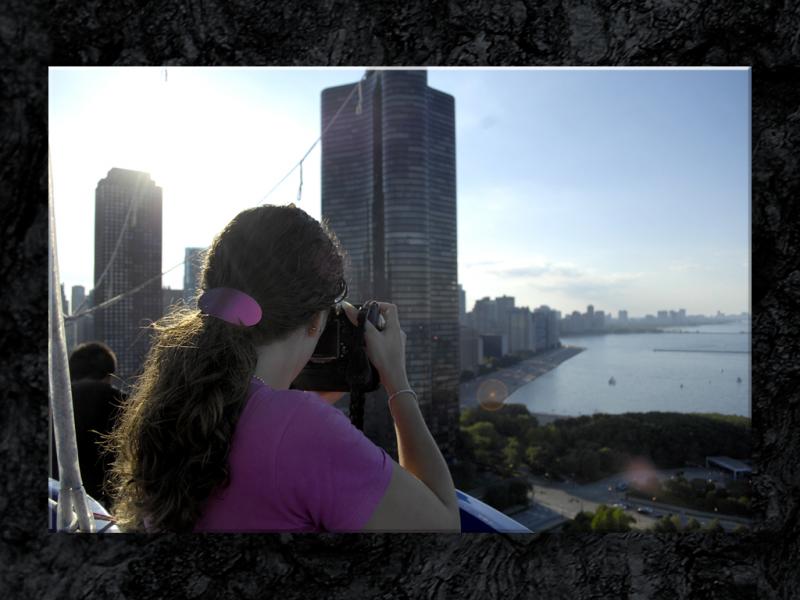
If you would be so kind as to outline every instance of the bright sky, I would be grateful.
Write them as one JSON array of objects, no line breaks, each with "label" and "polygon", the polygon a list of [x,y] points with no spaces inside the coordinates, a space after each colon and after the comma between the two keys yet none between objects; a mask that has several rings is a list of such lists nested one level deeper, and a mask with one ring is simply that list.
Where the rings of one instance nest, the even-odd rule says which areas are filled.
[{"label": "bright sky", "polygon": [[[631,316],[684,307],[691,314],[739,313],[750,308],[750,71],[746,69],[429,69],[428,84],[456,97],[459,280],[466,290],[468,310],[482,296],[514,295],[517,305],[549,305],[566,313],[594,304],[596,310],[628,310]],[[238,211],[262,203],[264,196],[303,155],[320,133],[320,93],[325,87],[358,81],[364,69],[167,68],[125,68],[50,68],[49,118],[60,270],[68,295],[71,285],[93,286],[94,193],[97,184],[113,166],[147,171],[163,190],[163,270],[183,261],[185,247],[206,245]],[[320,218],[320,146],[304,162],[302,208]],[[296,200],[299,176],[296,171],[267,200],[282,205]],[[183,268],[164,276],[164,286],[182,287]]]}]

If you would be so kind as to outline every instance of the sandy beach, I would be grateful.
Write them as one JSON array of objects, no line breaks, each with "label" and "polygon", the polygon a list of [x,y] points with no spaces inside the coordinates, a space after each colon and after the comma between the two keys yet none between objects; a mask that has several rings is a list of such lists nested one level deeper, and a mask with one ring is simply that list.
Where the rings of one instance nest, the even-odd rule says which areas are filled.
[{"label": "sandy beach", "polygon": [[[523,361],[511,367],[505,368],[479,377],[459,385],[459,401],[461,409],[474,407],[479,404],[478,393],[480,391],[481,398],[485,403],[488,395],[493,402],[502,402],[516,390],[553,369],[563,362],[580,353],[584,349],[576,346],[566,346],[543,352],[532,358]],[[541,424],[545,425],[565,416],[560,415],[541,413],[533,413]]]}]

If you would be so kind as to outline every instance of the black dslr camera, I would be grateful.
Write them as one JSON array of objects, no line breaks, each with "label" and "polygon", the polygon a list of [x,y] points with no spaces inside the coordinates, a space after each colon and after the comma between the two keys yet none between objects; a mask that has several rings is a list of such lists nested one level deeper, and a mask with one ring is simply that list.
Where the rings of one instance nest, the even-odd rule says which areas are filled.
[{"label": "black dslr camera", "polygon": [[342,308],[331,308],[325,328],[309,361],[291,385],[291,388],[312,391],[352,391],[357,388],[362,392],[371,392],[379,387],[379,374],[366,355],[364,336],[364,323],[367,319],[377,328],[382,329],[380,312],[378,302],[369,301],[362,305],[355,305],[359,310],[357,327],[352,324]]}]

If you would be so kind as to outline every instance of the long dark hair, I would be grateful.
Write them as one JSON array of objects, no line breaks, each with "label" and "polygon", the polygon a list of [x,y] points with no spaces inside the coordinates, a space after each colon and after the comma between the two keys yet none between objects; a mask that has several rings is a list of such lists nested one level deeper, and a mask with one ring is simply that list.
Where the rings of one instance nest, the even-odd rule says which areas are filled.
[{"label": "long dark hair", "polygon": [[176,309],[154,325],[155,336],[142,373],[106,445],[115,458],[109,485],[114,502],[112,511],[122,529],[129,531],[142,530],[146,518],[148,530],[190,531],[199,518],[204,504],[213,490],[229,483],[228,458],[234,429],[246,399],[247,388],[257,362],[256,346],[282,339],[330,305],[343,289],[343,252],[333,232],[294,206],[263,206],[240,212],[215,239],[204,258],[201,288],[231,287],[245,292],[257,300],[264,314],[260,323],[252,327],[237,326],[188,308]]}]

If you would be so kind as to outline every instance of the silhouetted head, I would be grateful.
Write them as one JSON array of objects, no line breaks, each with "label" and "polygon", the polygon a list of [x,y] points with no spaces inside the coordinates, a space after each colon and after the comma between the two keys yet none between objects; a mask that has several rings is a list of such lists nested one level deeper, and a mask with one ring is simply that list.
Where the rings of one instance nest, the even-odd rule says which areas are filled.
[{"label": "silhouetted head", "polygon": [[74,349],[69,358],[70,377],[72,381],[87,379],[100,380],[105,380],[115,373],[117,368],[117,360],[113,351],[105,343],[94,341],[81,344]]}]

